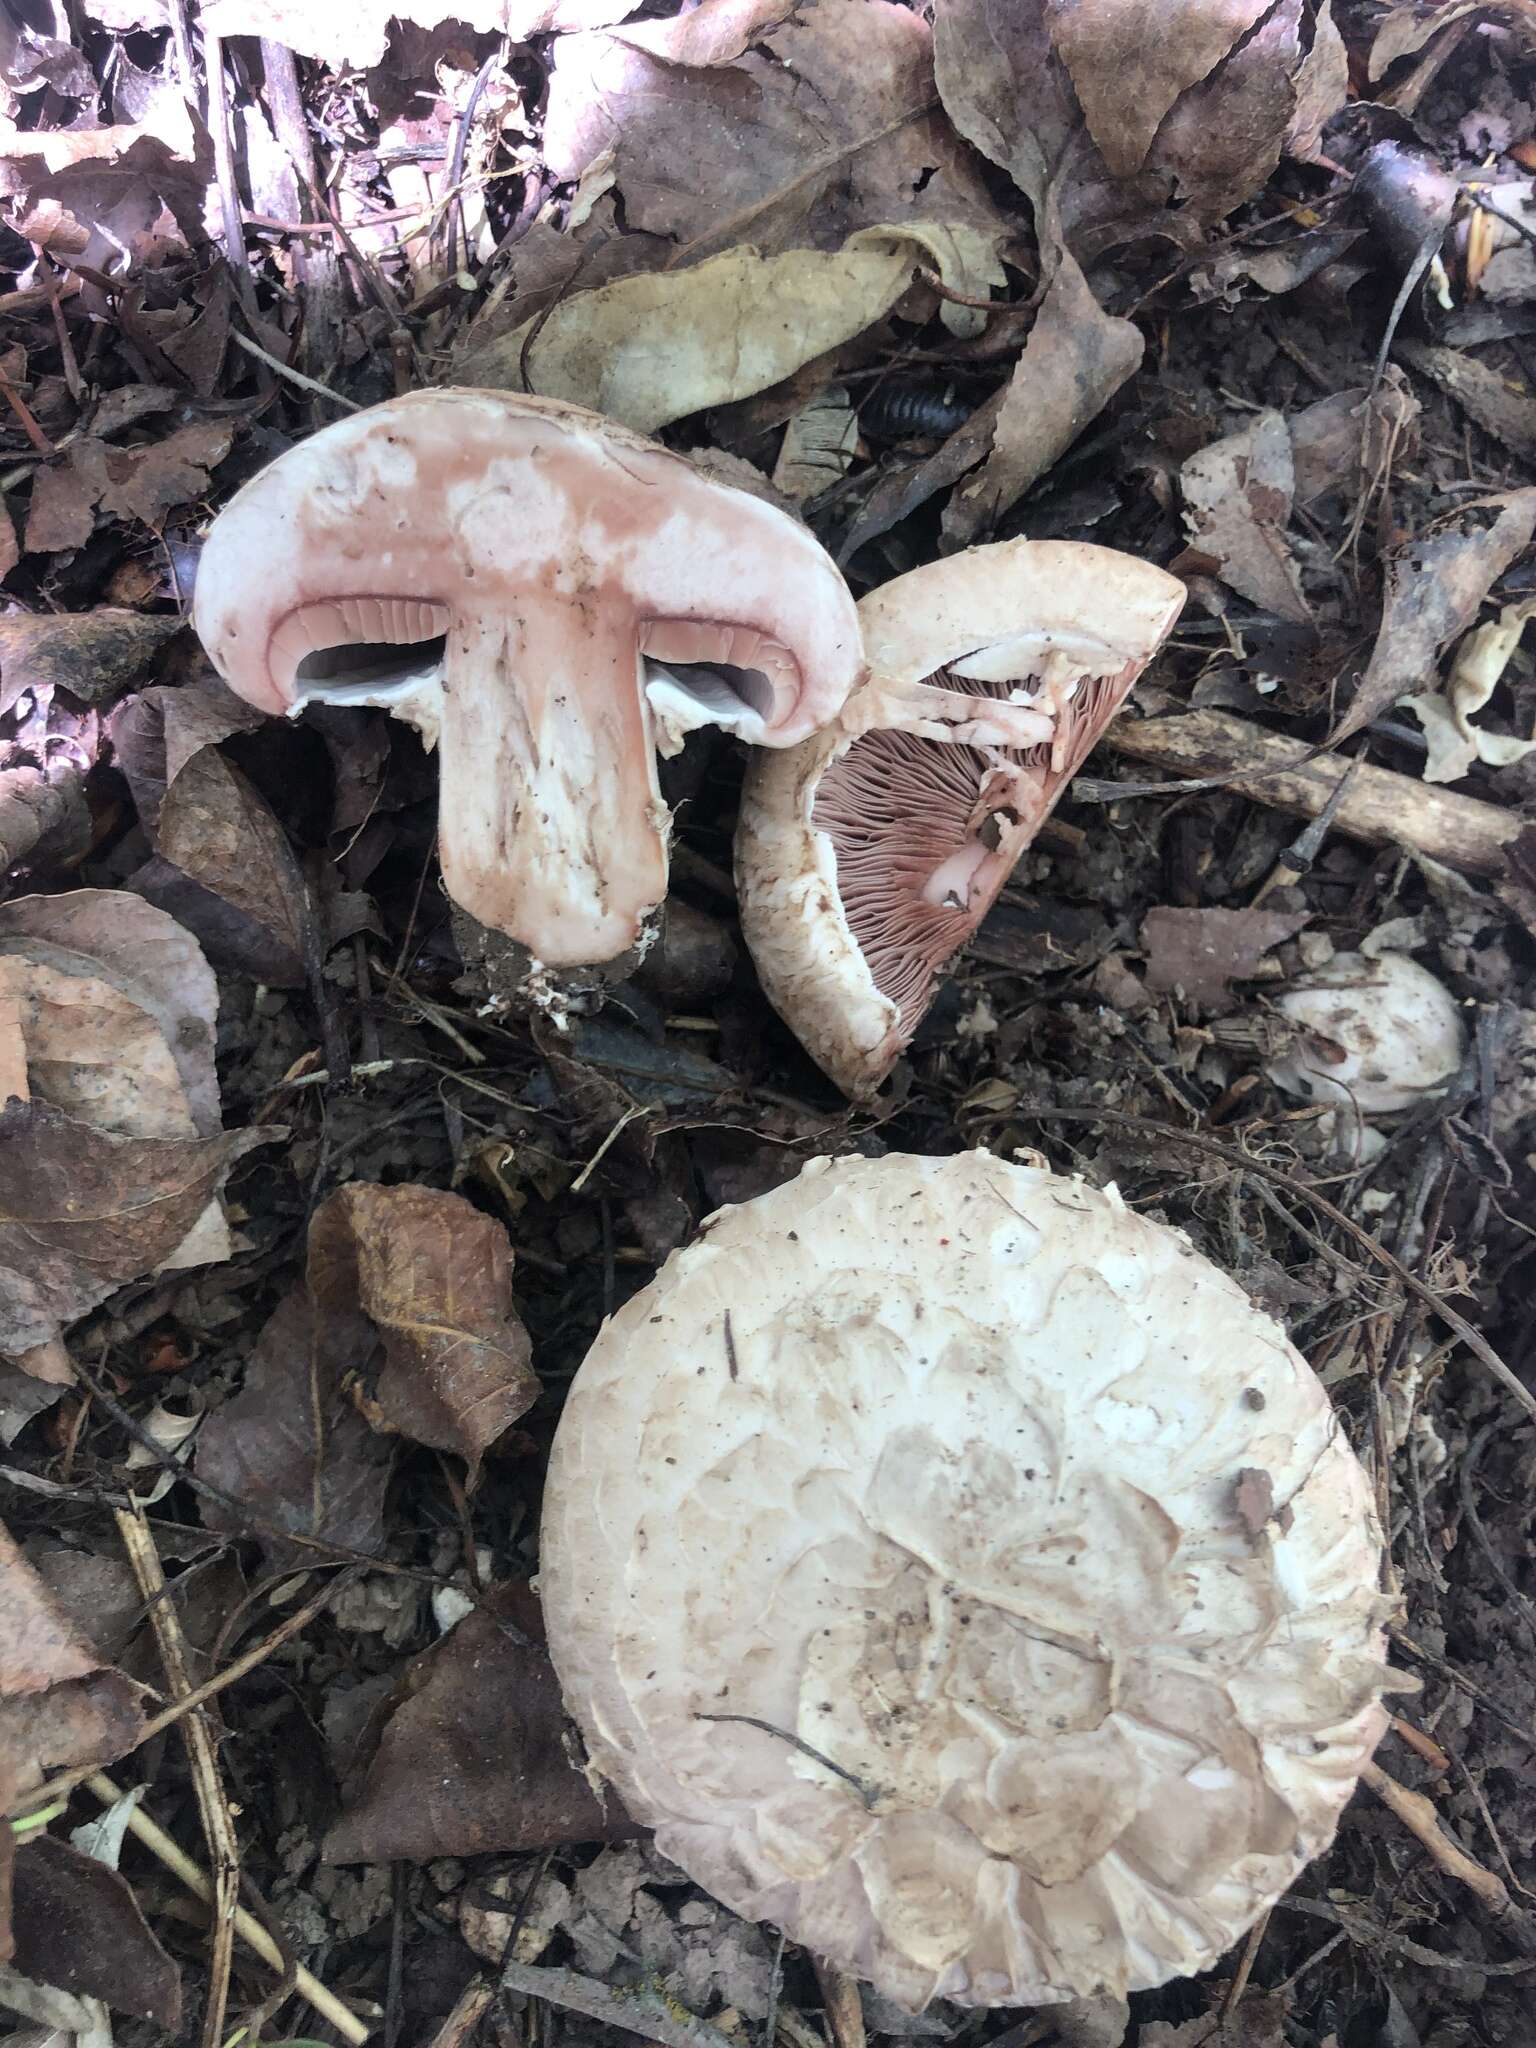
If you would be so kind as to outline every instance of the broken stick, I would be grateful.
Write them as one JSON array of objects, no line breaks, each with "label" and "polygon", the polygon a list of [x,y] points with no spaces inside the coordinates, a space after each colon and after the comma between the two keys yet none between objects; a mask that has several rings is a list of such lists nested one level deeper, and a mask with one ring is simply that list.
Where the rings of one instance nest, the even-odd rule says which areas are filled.
[{"label": "broken stick", "polygon": [[[1316,818],[1352,765],[1349,757],[1315,753],[1306,743],[1256,727],[1226,712],[1200,710],[1152,719],[1119,718],[1108,728],[1100,744],[1126,757],[1167,769],[1181,776],[1214,780],[1259,802],[1294,815]],[[1361,761],[1333,817],[1336,829],[1369,845],[1397,845],[1468,873],[1497,877],[1506,873],[1508,847],[1522,828],[1518,816],[1500,807]],[[1091,792],[1111,801],[1118,786],[1105,782]]]}]

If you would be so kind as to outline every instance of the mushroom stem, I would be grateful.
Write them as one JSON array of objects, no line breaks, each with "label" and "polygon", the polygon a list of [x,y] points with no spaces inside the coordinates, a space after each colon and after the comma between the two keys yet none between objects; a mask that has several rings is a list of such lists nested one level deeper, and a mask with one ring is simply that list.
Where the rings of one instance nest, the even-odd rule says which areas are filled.
[{"label": "mushroom stem", "polygon": [[573,614],[570,601],[553,595],[457,622],[447,641],[440,740],[443,788],[454,796],[440,807],[440,851],[447,892],[479,921],[521,940],[548,966],[613,958],[637,941],[646,915],[666,894],[666,812],[656,783],[653,742],[633,624],[593,603]]}]

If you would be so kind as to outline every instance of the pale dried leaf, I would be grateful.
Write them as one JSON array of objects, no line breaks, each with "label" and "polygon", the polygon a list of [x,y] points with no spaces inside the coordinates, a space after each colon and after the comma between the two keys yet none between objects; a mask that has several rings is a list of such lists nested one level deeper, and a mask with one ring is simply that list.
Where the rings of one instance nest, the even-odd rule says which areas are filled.
[{"label": "pale dried leaf", "polygon": [[1451,24],[1469,14],[1485,11],[1487,0],[1440,0],[1440,4],[1427,11],[1417,3],[1395,6],[1380,23],[1370,51],[1367,71],[1372,81],[1379,80],[1394,62],[1416,52]]},{"label": "pale dried leaf", "polygon": [[733,62],[769,29],[793,13],[798,0],[703,0],[695,9],[664,19],[627,23],[612,30],[614,37],[665,61],[681,65],[708,67]]},{"label": "pale dried leaf", "polygon": [[1157,129],[1180,95],[1207,76],[1266,13],[1272,0],[1043,0],[1054,46],[1066,65],[1090,131],[1113,175],[1132,177],[1144,164]]},{"label": "pale dried leaf", "polygon": [[[767,389],[881,319],[906,291],[919,264],[930,264],[955,288],[976,295],[1002,277],[985,242],[971,230],[917,224],[910,228],[871,228],[853,236],[839,253],[800,249],[769,257],[746,245],[681,270],[639,275],[566,299],[540,326],[528,351],[528,380],[539,394],[583,404],[646,433],[695,412]],[[523,349],[534,329],[531,321],[510,336],[469,354],[455,368],[461,381],[498,388],[520,388]]]},{"label": "pale dried leaf", "polygon": [[1529,620],[1536,615],[1536,599],[1503,607],[1498,618],[1468,632],[1458,649],[1445,692],[1416,693],[1400,700],[1423,724],[1429,753],[1423,773],[1426,783],[1455,781],[1468,773],[1476,760],[1495,767],[1513,765],[1536,748],[1536,740],[1489,731],[1473,723],[1477,713],[1489,704]]},{"label": "pale dried leaf", "polygon": [[858,443],[858,420],[845,386],[832,385],[793,415],[787,424],[771,480],[791,501],[802,502],[827,488],[848,472]]},{"label": "pale dried leaf", "polygon": [[998,417],[990,452],[980,471],[952,495],[942,520],[946,542],[954,548],[969,543],[1020,497],[1070,446],[1140,365],[1145,339],[1133,322],[1109,314],[1100,306],[1075,259],[1064,250],[1015,369]]},{"label": "pale dried leaf", "polygon": [[1164,118],[1150,152],[1149,167],[1170,179],[1177,203],[1169,222],[1185,211],[1197,222],[1213,224],[1260,190],[1278,165],[1295,105],[1294,77],[1300,66],[1300,0],[1278,0],[1263,22],[1216,71],[1186,92]]},{"label": "pale dried leaf", "polygon": [[1536,486],[1492,496],[1464,509],[1469,522],[1491,509],[1496,515],[1490,523],[1459,531],[1452,527],[1412,542],[1392,557],[1388,565],[1382,623],[1364,677],[1333,735],[1333,744],[1362,729],[1394,703],[1434,682],[1441,651],[1472,624],[1489,589],[1531,541],[1536,525]]},{"label": "pale dried leaf", "polygon": [[448,21],[461,22],[474,31],[500,33],[519,44],[538,34],[599,28],[619,20],[633,10],[634,0],[336,0],[321,8],[309,0],[209,0],[198,15],[205,33],[226,36],[259,36],[274,40],[337,71],[378,66],[385,59],[390,21],[399,18],[430,30]]},{"label": "pale dried leaf", "polygon": [[1285,420],[1277,410],[1256,415],[1250,424],[1189,457],[1180,476],[1192,544],[1216,560],[1222,580],[1251,602],[1297,624],[1310,624],[1311,616],[1284,530],[1290,518],[1295,489],[1294,458]]}]

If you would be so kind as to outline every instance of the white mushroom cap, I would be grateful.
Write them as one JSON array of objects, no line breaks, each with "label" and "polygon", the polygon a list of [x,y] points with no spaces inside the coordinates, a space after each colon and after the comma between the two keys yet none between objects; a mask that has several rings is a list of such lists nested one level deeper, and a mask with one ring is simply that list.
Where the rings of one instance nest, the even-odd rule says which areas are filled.
[{"label": "white mushroom cap", "polygon": [[1385,1723],[1380,1544],[1369,1486],[1315,1377],[1278,1327],[1176,1231],[1129,1213],[1116,1193],[974,1152],[956,1157],[817,1160],[794,1182],[719,1215],[605,1326],[575,1378],[556,1438],[543,1511],[541,1589],[551,1654],[592,1760],[669,1857],[735,1911],[763,1919],[914,2008],[937,1994],[984,2005],[1148,1987],[1211,1964],[1327,1843]]},{"label": "white mushroom cap", "polygon": [[199,566],[194,621],[216,669],[236,692],[267,711],[295,711],[310,701],[380,704],[416,725],[441,752],[440,846],[446,889],[463,908],[552,966],[605,963],[631,947],[667,888],[669,814],[657,790],[655,749],[673,750],[690,727],[717,722],[768,748],[797,744],[835,714],[863,670],[855,608],[840,573],[810,533],[769,503],[701,476],[687,461],[580,407],[500,392],[436,389],[413,393],[334,424],[288,452],[243,488],[215,521]]},{"label": "white mushroom cap", "polygon": [[1353,952],[1340,954],[1274,999],[1276,1008],[1301,1031],[1301,1042],[1265,1069],[1273,1082],[1290,1092],[1369,1116],[1411,1109],[1443,1089],[1461,1067],[1467,1036],[1456,1000],[1436,977],[1406,954],[1386,950],[1373,958]]},{"label": "white mushroom cap", "polygon": [[852,1097],[877,1089],[932,1002],[944,966],[977,928],[1024,851],[1171,627],[1185,599],[1183,584],[1150,564],[1088,543],[1019,540],[971,549],[899,577],[862,599],[858,611],[870,673],[835,725],[787,753],[750,763],[735,847],[742,927],[768,998],[827,1073]]}]

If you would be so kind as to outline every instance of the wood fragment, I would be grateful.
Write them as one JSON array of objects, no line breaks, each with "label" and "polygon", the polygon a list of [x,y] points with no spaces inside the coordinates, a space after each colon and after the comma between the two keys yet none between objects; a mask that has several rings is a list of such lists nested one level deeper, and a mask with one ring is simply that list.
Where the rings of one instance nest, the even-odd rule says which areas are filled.
[{"label": "wood fragment", "polygon": [[[1150,763],[1181,775],[1217,780],[1231,790],[1289,814],[1312,818],[1320,814],[1351,767],[1349,757],[1315,753],[1306,743],[1264,730],[1223,711],[1199,710],[1156,719],[1117,719],[1099,744],[1129,759]],[[1507,850],[1520,831],[1520,820],[1512,811],[1361,761],[1341,798],[1333,821],[1337,831],[1374,846],[1397,845],[1467,873],[1496,877],[1505,873]],[[1103,800],[1112,800],[1114,784],[1102,784],[1092,791]]]},{"label": "wood fragment", "polygon": [[857,1981],[818,1955],[813,1960],[816,1978],[822,1994],[826,2021],[835,2048],[866,2048],[866,2031]]},{"label": "wood fragment", "polygon": [[[218,1762],[215,1736],[207,1710],[199,1707],[185,1716],[182,1726],[211,1867],[212,1938],[209,1988],[202,2029],[203,2048],[217,2048],[223,2038],[233,1962],[234,1920],[240,1877],[239,1846]],[[171,1699],[182,1699],[192,1691],[183,1632],[143,1508],[136,1501],[132,1509],[114,1510],[118,1531],[149,1614]]]},{"label": "wood fragment", "polygon": [[1526,1955],[1536,1955],[1536,1930],[1514,1903],[1503,1880],[1467,1854],[1444,1831],[1431,1799],[1402,1785],[1376,1764],[1368,1761],[1362,1771],[1363,1782],[1416,1837],[1442,1871],[1471,1890]]}]

